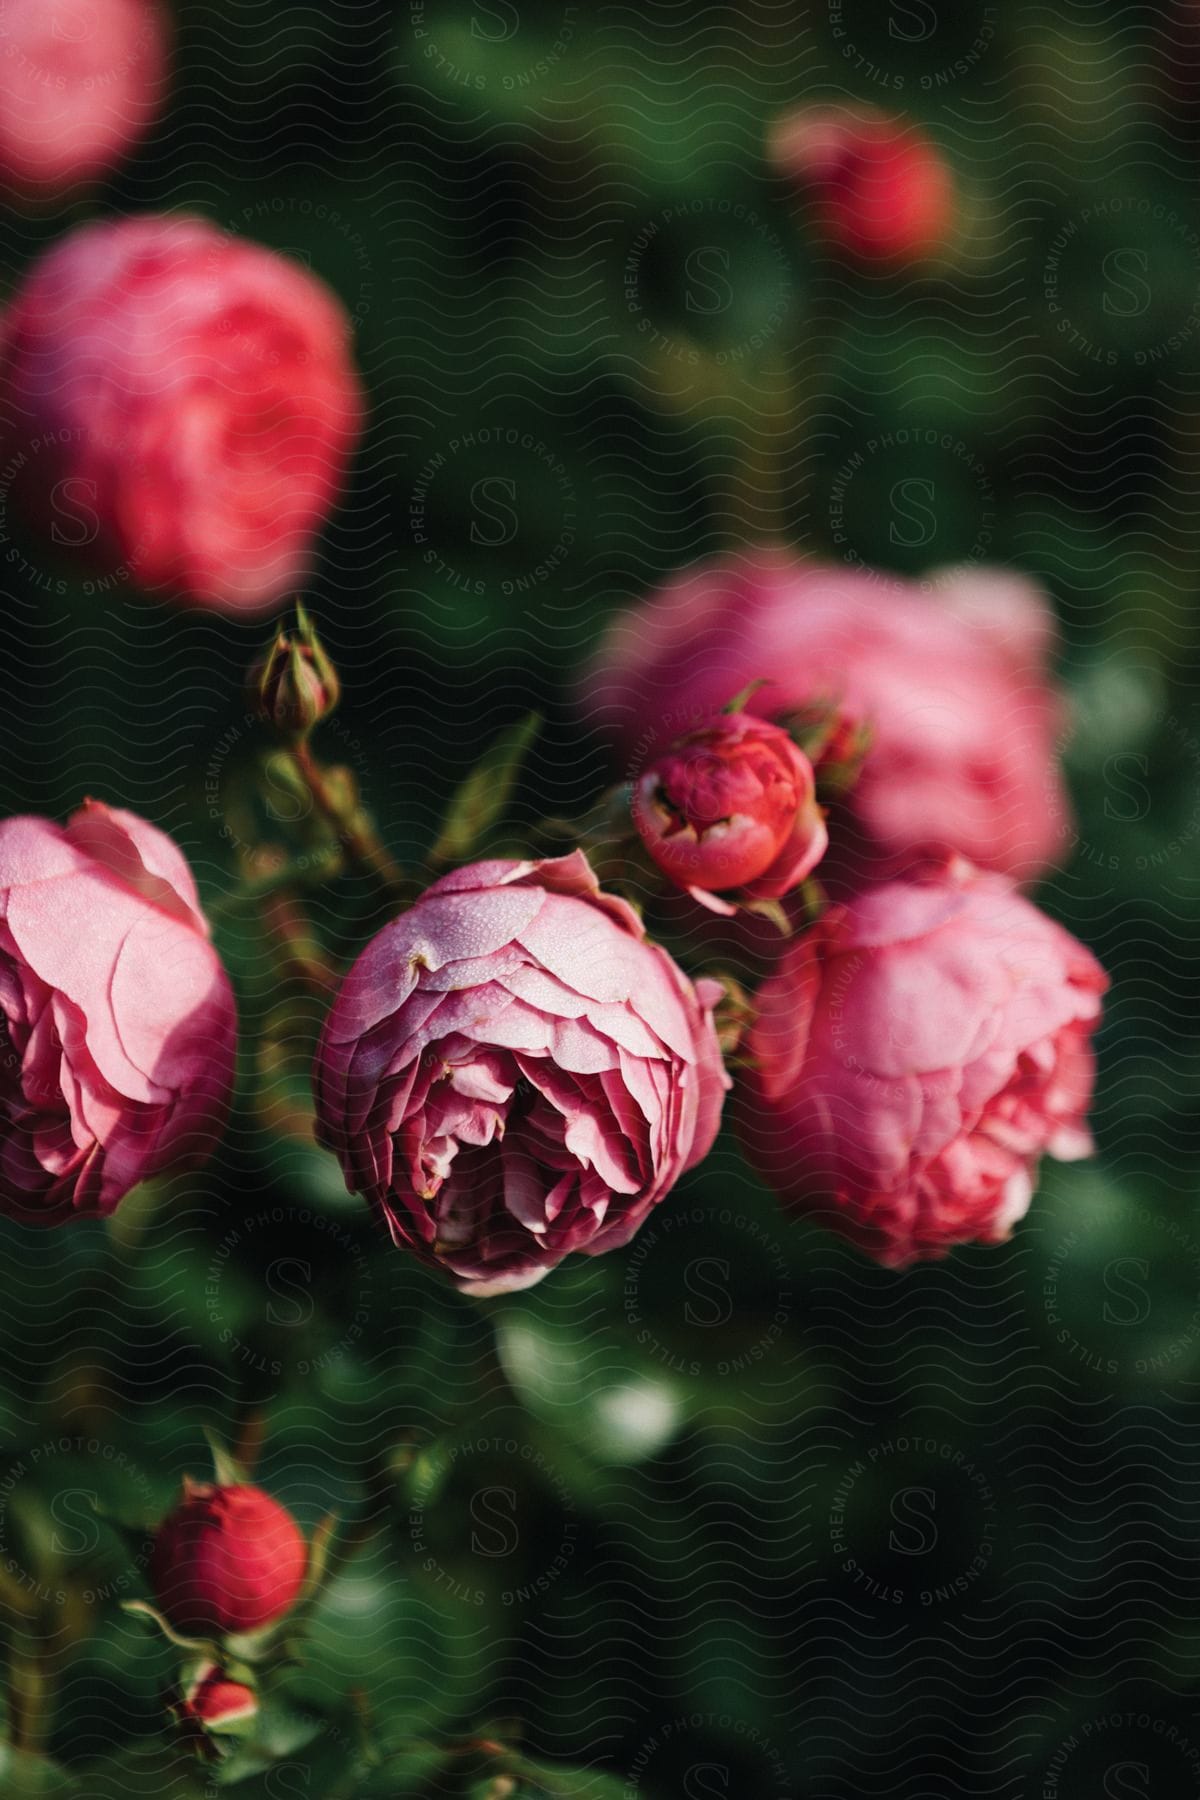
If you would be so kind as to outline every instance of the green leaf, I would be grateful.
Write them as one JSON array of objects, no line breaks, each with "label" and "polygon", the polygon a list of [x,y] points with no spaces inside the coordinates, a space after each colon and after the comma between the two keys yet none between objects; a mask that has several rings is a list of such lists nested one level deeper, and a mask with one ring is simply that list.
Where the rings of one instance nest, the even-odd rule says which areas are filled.
[{"label": "green leaf", "polygon": [[7,1800],[69,1800],[80,1791],[74,1778],[50,1759],[20,1751],[6,1744],[0,1744],[0,1790]]},{"label": "green leaf", "polygon": [[458,789],[451,801],[439,836],[429,855],[434,864],[458,863],[469,858],[491,828],[499,822],[510,799],[526,757],[543,724],[541,715],[534,711],[496,738]]}]

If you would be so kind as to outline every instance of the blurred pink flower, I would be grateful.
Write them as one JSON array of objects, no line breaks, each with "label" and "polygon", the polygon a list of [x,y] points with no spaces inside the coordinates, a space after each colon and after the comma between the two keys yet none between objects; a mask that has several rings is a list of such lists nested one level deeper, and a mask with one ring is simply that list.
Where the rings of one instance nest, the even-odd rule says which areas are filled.
[{"label": "blurred pink flower", "polygon": [[167,16],[159,0],[0,0],[0,181],[27,197],[51,196],[106,173],[127,155],[153,122],[165,98],[168,31]]},{"label": "blurred pink flower", "polygon": [[715,898],[714,892],[734,890],[739,900],[780,899],[802,883],[819,861],[829,843],[823,816],[815,802],[813,765],[784,730],[745,714],[719,714],[711,723],[684,736],[656,757],[634,784],[632,806],[634,824],[654,861],[672,881],[715,910],[732,913],[736,908]]},{"label": "blurred pink flower", "polygon": [[1047,671],[1056,636],[1049,607],[1039,590],[1016,573],[976,568],[944,571],[928,590],[913,583],[796,559],[774,549],[705,562],[684,570],[618,619],[585,676],[580,700],[587,715],[613,732],[639,757],[705,721],[735,690],[759,678],[766,682],[746,703],[747,711],[771,719],[830,700],[849,724],[867,726],[872,742],[848,804],[863,841],[854,846],[854,880],[878,879],[925,858],[959,852],[979,864],[1030,881],[1065,852],[1071,820],[1055,757],[1064,713]]},{"label": "blurred pink flower", "polygon": [[716,1134],[727,1081],[713,1027],[716,982],[691,983],[663,950],[647,942],[637,916],[624,901],[601,892],[585,856],[579,853],[546,862],[480,862],[443,877],[370,943],[346,978],[324,1030],[315,1070],[319,1135],[340,1159],[349,1186],[380,1205],[395,1239],[478,1295],[530,1286],[573,1250],[594,1254],[624,1245],[683,1173],[707,1153]]},{"label": "blurred pink flower", "polygon": [[74,1217],[110,1213],[134,1184],[170,1168],[203,1161],[223,1127],[233,1073],[236,1028],[232,991],[212,945],[187,863],[170,838],[133,814],[89,801],[64,827],[26,815],[0,823],[0,1008],[3,1014],[3,1053],[0,1057],[0,1210],[27,1223],[58,1224]]},{"label": "blurred pink flower", "polygon": [[26,275],[0,324],[0,391],[5,419],[5,448],[18,468],[21,499],[57,541],[83,550],[123,580],[203,604],[246,613],[262,612],[304,582],[315,534],[334,505],[361,422],[361,392],[349,355],[349,320],[335,297],[312,275],[273,251],[231,236],[196,218],[148,216],[87,224],[57,243]]},{"label": "blurred pink flower", "polygon": [[757,995],[758,1018],[746,1042],[751,1066],[739,1097],[738,1122],[748,1158],[782,1199],[844,1235],[889,1267],[937,1256],[968,1240],[1002,1242],[1029,1206],[1041,1154],[1072,1160],[1091,1151],[1086,1119],[1094,1075],[1091,1041],[1107,979],[1091,953],[998,876],[981,874],[960,860],[943,871],[882,885],[830,913],[791,946]]}]

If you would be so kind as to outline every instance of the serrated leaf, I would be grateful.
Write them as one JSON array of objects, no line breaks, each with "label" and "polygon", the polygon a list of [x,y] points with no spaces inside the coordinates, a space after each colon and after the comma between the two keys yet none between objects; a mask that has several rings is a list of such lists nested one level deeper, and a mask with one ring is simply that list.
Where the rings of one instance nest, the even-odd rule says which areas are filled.
[{"label": "serrated leaf", "polygon": [[468,859],[487,834],[502,818],[526,757],[542,726],[542,716],[534,711],[496,738],[458,789],[449,806],[440,835],[429,855],[434,864],[458,863]]}]

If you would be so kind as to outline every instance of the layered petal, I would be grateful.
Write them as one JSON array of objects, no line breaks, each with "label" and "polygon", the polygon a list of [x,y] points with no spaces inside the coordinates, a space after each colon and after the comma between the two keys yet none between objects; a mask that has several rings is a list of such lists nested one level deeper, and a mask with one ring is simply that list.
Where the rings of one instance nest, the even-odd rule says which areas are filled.
[{"label": "layered petal", "polygon": [[600,891],[586,859],[579,854],[542,863],[481,862],[445,877],[371,942],[347,977],[323,1032],[315,1070],[319,1133],[341,1161],[349,1186],[378,1204],[396,1240],[479,1294],[526,1286],[572,1251],[596,1252],[626,1238],[714,1138],[726,1086],[711,1013],[720,991],[711,983],[697,990],[659,947],[646,942],[638,917],[625,903]]},{"label": "layered petal", "polygon": [[790,948],[761,991],[738,1119],[748,1155],[783,1199],[851,1237],[884,1263],[898,1266],[972,1239],[1001,1241],[1028,1205],[1041,1155],[1085,1153],[1093,1070],[1090,1041],[1107,981],[1090,953],[1001,878],[978,873],[960,860],[946,868],[885,885],[832,912]]},{"label": "layered petal", "polygon": [[235,1049],[235,1015],[229,983],[210,943],[188,866],[170,839],[135,816],[91,803],[63,828],[29,817],[0,824],[0,999],[5,1043],[0,1063],[0,1202],[9,1213],[31,1223],[57,1223],[71,1216],[110,1212],[133,1185],[165,1169],[195,1163],[211,1152],[227,1112]]}]

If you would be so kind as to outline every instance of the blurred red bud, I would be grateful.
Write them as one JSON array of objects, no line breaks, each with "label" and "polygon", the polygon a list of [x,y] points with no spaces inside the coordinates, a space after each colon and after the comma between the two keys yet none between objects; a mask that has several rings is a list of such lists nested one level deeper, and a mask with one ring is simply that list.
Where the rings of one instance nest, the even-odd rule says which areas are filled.
[{"label": "blurred red bud", "polygon": [[809,200],[814,228],[833,248],[867,264],[898,264],[929,257],[947,242],[954,222],[955,196],[950,168],[939,150],[916,123],[865,107],[816,107],[802,109],[779,122],[771,133],[767,155],[778,172],[804,190]]}]

